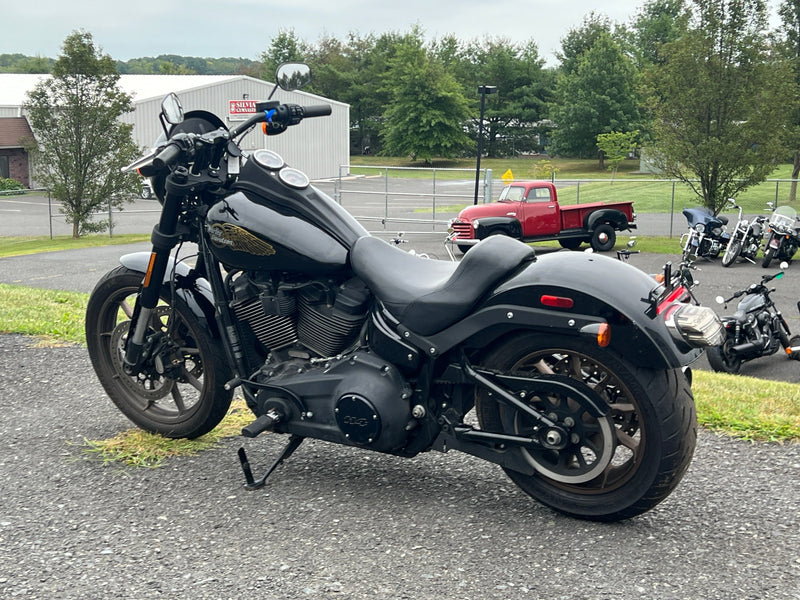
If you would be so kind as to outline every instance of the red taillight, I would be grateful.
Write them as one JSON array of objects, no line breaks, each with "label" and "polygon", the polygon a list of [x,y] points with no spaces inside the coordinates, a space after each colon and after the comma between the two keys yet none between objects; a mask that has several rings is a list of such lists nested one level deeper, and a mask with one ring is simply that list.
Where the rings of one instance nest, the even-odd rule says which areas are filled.
[{"label": "red taillight", "polygon": [[669,294],[657,307],[657,314],[661,315],[660,314],[666,310],[675,302],[679,301],[686,293],[685,289],[681,284],[673,290]]},{"label": "red taillight", "polygon": [[574,307],[574,301],[570,298],[566,297],[562,297],[550,295],[541,295],[540,300],[541,304],[551,307],[560,308],[564,308],[568,309]]}]

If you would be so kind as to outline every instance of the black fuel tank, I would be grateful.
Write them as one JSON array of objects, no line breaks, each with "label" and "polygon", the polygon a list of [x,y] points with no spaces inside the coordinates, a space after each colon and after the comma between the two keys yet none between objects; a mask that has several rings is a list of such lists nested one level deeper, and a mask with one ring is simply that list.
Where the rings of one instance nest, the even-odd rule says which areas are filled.
[{"label": "black fuel tank", "polygon": [[263,205],[252,202],[241,192],[237,192],[211,207],[206,217],[206,227],[212,252],[218,260],[226,266],[251,271],[268,271],[299,272],[311,274],[332,274],[345,268],[347,263],[347,249],[332,237],[301,218],[285,215]]}]

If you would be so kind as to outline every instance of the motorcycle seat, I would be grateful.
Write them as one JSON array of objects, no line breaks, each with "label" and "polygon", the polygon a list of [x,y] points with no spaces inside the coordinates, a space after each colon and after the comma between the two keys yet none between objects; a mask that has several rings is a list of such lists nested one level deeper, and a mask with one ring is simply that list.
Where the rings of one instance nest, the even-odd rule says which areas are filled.
[{"label": "motorcycle seat", "polygon": [[429,335],[443,330],[468,314],[475,304],[492,286],[521,265],[535,259],[535,249],[512,238],[504,236],[492,236],[473,246],[460,262],[427,259],[408,253],[376,237],[366,236],[357,239],[350,252],[350,261],[354,272],[371,290],[397,320],[410,330],[421,335]]}]

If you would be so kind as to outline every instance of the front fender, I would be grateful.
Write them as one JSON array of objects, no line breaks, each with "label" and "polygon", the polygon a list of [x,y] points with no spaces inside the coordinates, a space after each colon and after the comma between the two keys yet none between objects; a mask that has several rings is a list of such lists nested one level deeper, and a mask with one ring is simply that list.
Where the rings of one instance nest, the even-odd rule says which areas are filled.
[{"label": "front fender", "polygon": [[[646,300],[658,283],[640,270],[617,260],[595,254],[568,252],[557,252],[542,256],[496,288],[473,313],[446,330],[415,343],[428,343],[432,354],[439,354],[460,344],[480,348],[511,332],[526,329],[548,334],[596,336],[600,323],[609,323],[611,330],[610,348],[638,366],[653,368],[677,368],[690,364],[702,351],[695,349],[684,352],[677,347],[661,316],[648,316],[651,303]],[[570,307],[558,308],[553,306],[552,297],[572,300]]]},{"label": "front fender", "polygon": [[[216,323],[214,307],[214,299],[210,284],[205,278],[190,276],[193,270],[186,263],[176,260],[174,256],[170,256],[166,271],[162,283],[169,286],[174,276],[176,293],[186,304],[215,338],[219,338],[219,331]],[[137,252],[124,255],[119,259],[121,264],[132,271],[141,272],[143,277],[147,270],[151,255],[149,252]]]},{"label": "front fender", "polygon": [[475,234],[476,239],[481,240],[498,233],[518,239],[522,239],[522,227],[520,221],[514,217],[506,216],[499,216],[497,217],[487,217],[476,219]]}]

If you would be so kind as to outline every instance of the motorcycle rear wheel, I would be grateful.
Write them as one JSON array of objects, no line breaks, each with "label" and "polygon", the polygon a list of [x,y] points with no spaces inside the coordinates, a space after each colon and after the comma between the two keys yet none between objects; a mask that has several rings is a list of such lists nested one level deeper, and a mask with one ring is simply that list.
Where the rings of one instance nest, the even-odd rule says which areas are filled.
[{"label": "motorcycle rear wheel", "polygon": [[224,417],[231,403],[232,392],[225,390],[224,385],[229,379],[229,370],[218,343],[213,342],[208,332],[188,306],[179,299],[172,299],[166,286],[161,295],[161,303],[153,310],[146,336],[162,340],[162,345],[151,347],[152,353],[138,374],[130,375],[123,370],[123,359],[130,319],[143,274],[118,266],[99,281],[89,299],[86,314],[86,337],[90,360],[101,383],[114,404],[137,426],[149,432],[172,438],[196,438],[212,430]]},{"label": "motorcycle rear wheel", "polygon": [[[541,450],[537,451],[518,450],[538,472],[532,476],[505,468],[507,475],[527,494],[555,510],[577,518],[600,521],[616,521],[632,517],[651,509],[666,498],[680,481],[692,458],[697,432],[695,407],[688,380],[680,370],[639,368],[613,352],[578,338],[540,335],[525,333],[507,340],[487,353],[481,366],[503,373],[535,377],[551,374],[576,381],[576,389],[588,390],[600,404],[605,404],[611,409],[606,417],[595,418],[571,399],[562,401],[547,394],[531,395],[533,404],[569,429],[572,422],[571,444],[560,451]],[[532,434],[516,411],[499,403],[483,390],[476,393],[476,411],[480,427],[487,431],[524,435]],[[592,470],[592,462],[607,460],[599,473]]]},{"label": "motorcycle rear wheel", "polygon": [[734,263],[740,252],[742,244],[740,240],[732,240],[728,245],[722,258],[721,263],[723,267],[728,267]]}]

